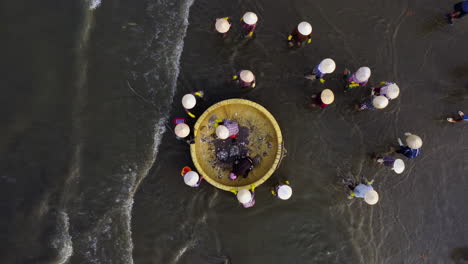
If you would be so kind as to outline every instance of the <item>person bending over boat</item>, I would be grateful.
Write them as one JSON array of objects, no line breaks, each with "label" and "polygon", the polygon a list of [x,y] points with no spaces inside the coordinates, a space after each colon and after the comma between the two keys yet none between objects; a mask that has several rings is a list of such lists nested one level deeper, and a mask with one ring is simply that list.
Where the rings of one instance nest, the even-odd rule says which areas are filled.
[{"label": "person bending over boat", "polygon": [[253,160],[249,157],[244,157],[246,158],[237,159],[234,161],[233,168],[232,172],[228,175],[231,180],[234,180],[242,176],[245,178],[247,177],[249,173],[253,168]]}]

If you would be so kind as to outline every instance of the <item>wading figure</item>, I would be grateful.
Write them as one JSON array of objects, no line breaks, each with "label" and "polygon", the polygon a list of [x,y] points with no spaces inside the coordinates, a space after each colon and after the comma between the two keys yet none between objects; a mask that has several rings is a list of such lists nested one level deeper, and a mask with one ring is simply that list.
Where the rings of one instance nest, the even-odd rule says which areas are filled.
[{"label": "wading figure", "polygon": [[235,194],[239,202],[240,203],[241,203],[244,208],[249,208],[254,206],[255,204],[255,187],[253,184],[250,190],[246,189],[242,189],[237,192],[236,190],[231,190],[231,192]]},{"label": "wading figure", "polygon": [[319,79],[322,84],[326,81],[322,78],[327,74],[329,74],[333,73],[336,68],[336,64],[335,63],[332,59],[328,58],[327,58],[323,60],[313,69],[312,75],[308,75],[304,77],[311,80],[314,80]]},{"label": "wading figure", "polygon": [[329,89],[324,89],[320,94],[314,95],[311,96],[312,101],[310,105],[310,107],[319,107],[323,109],[324,108],[331,104],[334,100],[334,96],[333,92]]},{"label": "wading figure", "polygon": [[311,39],[312,27],[308,22],[302,22],[298,24],[298,25],[287,38],[289,47],[291,47],[295,46],[299,47],[301,46],[303,42],[307,42],[307,44],[311,43]]},{"label": "wading figure", "polygon": [[459,2],[454,5],[454,11],[446,15],[449,24],[453,24],[454,23],[454,19],[459,19],[466,15],[468,12],[468,1],[461,1],[463,2]]},{"label": "wading figure", "polygon": [[454,118],[449,117],[448,119],[447,117],[447,121],[453,123],[468,121],[468,116],[463,113],[462,111],[458,111],[458,116]]},{"label": "wading figure", "polygon": [[229,17],[226,17],[222,18],[217,18],[215,24],[215,30],[223,36],[221,37],[225,37],[231,26],[230,18]]},{"label": "wading figure", "polygon": [[290,185],[289,181],[285,181],[284,183],[277,184],[271,191],[272,195],[282,200],[288,200],[292,195],[292,189],[290,186]]},{"label": "wading figure", "polygon": [[406,156],[407,158],[411,159],[416,157],[420,155],[421,149],[423,143],[421,138],[418,136],[407,132],[404,134],[406,137],[406,145],[403,144],[400,138],[398,138],[398,142],[400,146],[400,149],[396,150],[396,153],[402,154]]},{"label": "wading figure", "polygon": [[241,19],[242,26],[243,30],[243,35],[246,37],[252,37],[254,33],[255,29],[257,25],[258,18],[256,14],[252,12],[246,12]]},{"label": "wading figure", "polygon": [[347,83],[345,86],[345,91],[349,91],[356,87],[362,86],[360,87],[362,87],[366,85],[371,75],[371,71],[369,67],[360,67],[355,73],[351,73],[351,71],[347,69],[344,70],[344,79],[345,79]]}]

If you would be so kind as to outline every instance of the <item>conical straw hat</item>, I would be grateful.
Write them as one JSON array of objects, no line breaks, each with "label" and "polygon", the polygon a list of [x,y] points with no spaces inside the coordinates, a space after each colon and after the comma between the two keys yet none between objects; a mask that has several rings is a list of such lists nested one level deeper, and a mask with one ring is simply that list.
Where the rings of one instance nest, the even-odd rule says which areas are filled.
[{"label": "conical straw hat", "polygon": [[404,170],[405,168],[405,163],[400,159],[396,159],[393,165],[393,169],[397,174],[401,174]]},{"label": "conical straw hat", "polygon": [[230,24],[226,19],[222,18],[217,18],[219,19],[216,19],[215,27],[218,32],[221,33],[225,33],[229,31],[231,25]]},{"label": "conical straw hat", "polygon": [[199,179],[199,177],[198,173],[193,171],[188,171],[184,176],[184,181],[186,185],[192,186],[196,185]]},{"label": "conical straw hat", "polygon": [[370,205],[373,205],[377,203],[379,199],[379,197],[378,193],[374,190],[369,190],[364,196],[364,201]]},{"label": "conical straw hat", "polygon": [[174,134],[175,133],[177,137],[184,138],[188,136],[190,132],[190,128],[187,124],[183,123],[179,123],[181,124],[177,124],[174,130]]},{"label": "conical straw hat", "polygon": [[386,107],[388,105],[389,101],[385,96],[377,96],[373,98],[372,103],[374,107],[378,109],[382,109]]},{"label": "conical straw hat", "polygon": [[393,83],[389,85],[387,89],[387,95],[390,99],[394,99],[398,97],[400,92],[400,90],[398,86],[395,84]]},{"label": "conical straw hat", "polygon": [[182,97],[182,104],[185,109],[192,109],[196,104],[196,99],[194,95],[190,94],[187,94]]},{"label": "conical straw hat", "polygon": [[258,20],[258,18],[256,14],[252,12],[246,12],[243,16],[243,20],[246,24],[250,25],[254,25]]},{"label": "conical straw hat", "polygon": [[329,89],[325,89],[321,92],[320,97],[321,101],[325,104],[328,104],[326,105],[333,103],[334,99],[334,95],[333,92]]},{"label": "conical straw hat", "polygon": [[359,82],[363,82],[367,81],[370,77],[371,75],[371,71],[369,67],[362,67],[358,69],[355,76],[356,76],[356,78]]},{"label": "conical straw hat", "polygon": [[242,70],[240,73],[240,79],[245,82],[252,82],[254,79],[254,74],[249,70]]},{"label": "conical straw hat", "polygon": [[237,194],[237,198],[239,202],[243,204],[246,203],[250,202],[252,198],[252,195],[250,191],[246,189],[241,189]]},{"label": "conical straw hat", "polygon": [[300,24],[299,22],[298,29],[299,33],[305,36],[307,36],[312,33],[312,26],[307,22],[301,22]]},{"label": "conical straw hat", "polygon": [[229,130],[226,126],[222,125],[219,125],[216,129],[216,134],[218,138],[223,139],[223,140],[228,138],[229,136]]}]

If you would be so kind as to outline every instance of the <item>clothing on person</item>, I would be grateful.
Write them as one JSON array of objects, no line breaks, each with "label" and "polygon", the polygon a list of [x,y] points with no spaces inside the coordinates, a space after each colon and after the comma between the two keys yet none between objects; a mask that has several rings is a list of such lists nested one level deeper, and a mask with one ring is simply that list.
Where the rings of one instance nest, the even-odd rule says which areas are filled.
[{"label": "clothing on person", "polygon": [[373,190],[373,189],[372,185],[368,184],[362,184],[362,183],[358,185],[352,190],[354,194],[353,196],[356,197],[360,198],[364,198],[365,194],[369,191]]},{"label": "clothing on person", "polygon": [[282,200],[287,200],[291,197],[292,193],[292,189],[290,186],[290,185],[289,181],[286,180],[285,182],[277,184],[271,191],[272,194],[276,197]]},{"label": "clothing on person", "polygon": [[[188,166],[186,166],[182,168],[181,172],[181,176],[183,177],[189,172],[193,170]],[[198,181],[194,184],[189,186],[192,187],[199,187],[203,178],[204,177],[200,176]]]},{"label": "clothing on person", "polygon": [[[192,130],[190,130],[190,132],[188,136],[184,137],[179,137],[176,133],[176,131],[174,134],[177,140],[179,140],[184,142],[190,145],[190,144],[194,144],[195,142],[194,138],[194,134]],[[174,118],[173,122],[175,125],[182,124],[187,124],[187,120],[184,118]]]},{"label": "clothing on person", "polygon": [[448,21],[449,24],[453,24],[455,22],[452,20],[457,19],[459,19],[466,15],[468,12],[468,1],[463,1],[455,4],[453,8],[455,10],[450,13],[446,15],[446,17]]},{"label": "clothing on person", "polygon": [[233,76],[233,80],[234,80],[238,81],[242,88],[243,87],[250,87],[255,88],[256,84],[256,80],[255,76],[253,76],[253,80],[249,82],[243,81],[241,77],[240,79],[240,75],[243,70],[240,70],[240,71],[236,73],[237,74]]},{"label": "clothing on person", "polygon": [[225,126],[228,129],[229,133],[228,137],[235,139],[237,136],[239,132],[239,126],[237,122],[229,119],[225,119],[221,120],[215,120],[216,126],[221,125]]},{"label": "clothing on person", "polygon": [[383,86],[372,88],[373,94],[373,95],[377,96],[381,95],[386,97],[386,98],[390,100],[392,99],[388,94],[388,90],[390,85],[394,84],[396,83],[388,82],[381,82],[381,85]]},{"label": "clothing on person", "polygon": [[468,13],[468,1],[461,1],[463,2],[456,3],[454,6],[454,11],[458,13],[455,17],[456,18],[460,18],[464,16]]},{"label": "clothing on person", "polygon": [[412,149],[407,146],[401,146],[399,150],[396,151],[396,153],[402,154],[408,158],[414,158],[420,155],[421,149]]},{"label": "clothing on person", "polygon": [[316,77],[316,79],[322,79],[326,74],[327,73],[323,73],[319,70],[319,66],[320,64],[316,66],[313,70],[313,75],[317,76]]},{"label": "clothing on person", "polygon": [[459,122],[468,121],[468,115],[465,115],[464,112],[460,111],[458,111],[458,116],[454,118],[447,118],[448,121],[454,123]]},{"label": "clothing on person", "polygon": [[392,157],[388,156],[385,156],[381,157],[377,157],[377,162],[378,162],[384,165],[385,166],[392,167],[393,169],[394,164],[396,159]]},{"label": "clothing on person", "polygon": [[244,36],[246,36],[251,37],[253,34],[256,28],[257,24],[250,25],[242,21],[242,25]]},{"label": "clothing on person", "polygon": [[242,176],[245,178],[247,177],[249,173],[253,168],[253,161],[250,157],[246,157],[239,160],[235,160],[234,164],[233,165],[233,169],[229,177],[233,180],[237,179],[238,177]]},{"label": "clothing on person", "polygon": [[373,105],[373,97],[371,97],[371,98],[365,101],[358,106],[358,110],[374,110],[378,109]]},{"label": "clothing on person", "polygon": [[242,203],[242,206],[245,208],[249,208],[254,206],[255,204],[255,192],[250,191],[252,195],[252,199],[248,202],[246,203]]},{"label": "clothing on person", "polygon": [[305,41],[308,43],[312,42],[311,41],[311,34],[307,35],[303,35],[298,31],[297,26],[288,37],[288,43],[289,41],[290,45],[294,45],[301,46],[304,41]]},{"label": "clothing on person", "polygon": [[317,106],[323,109],[327,107],[330,104],[326,104],[322,101],[321,97],[321,93],[319,93],[319,94],[311,96],[312,100],[311,107],[315,107]]},{"label": "clothing on person", "polygon": [[325,104],[321,99],[320,95],[321,94],[317,95],[315,99],[316,103],[319,107],[323,109],[329,105],[327,104]]},{"label": "clothing on person", "polygon": [[239,127],[238,123],[232,120],[228,119],[224,119],[223,121],[223,125],[227,127],[229,131],[229,137],[233,138],[237,137],[237,136],[239,132]]},{"label": "clothing on person", "polygon": [[[197,98],[202,99],[204,95],[203,91],[198,91],[196,92],[190,93]],[[184,107],[185,112],[192,118],[196,118],[196,116],[193,112],[193,107],[192,109],[188,109]],[[190,110],[192,111],[189,111]]]},{"label": "clothing on person", "polygon": [[347,83],[345,87],[345,91],[349,91],[356,87],[362,86],[360,87],[367,86],[368,80],[361,82],[356,78],[356,72],[354,73],[352,73],[348,70],[346,70],[344,76],[345,79]]}]

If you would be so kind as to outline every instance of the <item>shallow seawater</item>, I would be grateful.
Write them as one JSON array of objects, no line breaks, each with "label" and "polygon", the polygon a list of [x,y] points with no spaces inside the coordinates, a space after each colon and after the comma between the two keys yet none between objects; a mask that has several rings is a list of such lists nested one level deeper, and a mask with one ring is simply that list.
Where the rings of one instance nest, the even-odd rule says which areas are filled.
[{"label": "shallow seawater", "polygon": [[[468,111],[468,62],[464,52],[467,45],[467,17],[450,26],[442,19],[453,4],[432,0],[421,3],[400,0],[378,2],[365,0],[357,2],[327,1],[208,1],[204,0],[88,1],[73,3],[48,0],[39,2],[11,1],[3,5],[4,33],[0,44],[4,68],[0,80],[3,93],[0,99],[2,118],[0,149],[1,263],[453,263],[467,261],[467,168],[466,124],[450,124],[444,119],[458,110]],[[287,154],[271,179],[256,189],[256,207],[243,209],[231,193],[216,189],[204,181],[198,189],[185,186],[179,173],[183,166],[192,166],[188,145],[175,139],[171,131],[173,117],[186,116],[179,101],[186,92],[205,91],[205,107],[227,98],[245,98],[259,103],[274,115],[282,130]],[[369,87],[383,81],[394,81],[400,86],[402,94],[383,111],[355,112],[354,105],[368,97],[369,88],[359,88],[344,94],[342,73],[345,68],[356,70],[361,65],[373,69]],[[421,156],[412,160],[405,159],[406,169],[400,176],[370,160],[373,153],[386,153],[406,131],[420,135],[424,142]],[[357,199],[347,200],[343,179],[365,179],[375,179],[374,187],[380,194],[380,202],[372,207]],[[287,49],[285,40],[290,31],[303,19],[313,25],[312,44],[299,49]],[[338,65],[323,85],[304,78],[323,58],[332,57]],[[254,37],[248,40],[239,36],[238,20],[245,11],[256,11],[260,20]],[[333,89],[336,101],[324,110],[307,108],[311,96],[324,88]],[[251,69],[257,77],[256,89],[239,89],[230,78],[240,69]],[[295,192],[289,201],[281,201],[270,195],[270,187],[287,178]],[[232,16],[233,28],[225,39],[213,33],[214,18]]]}]

